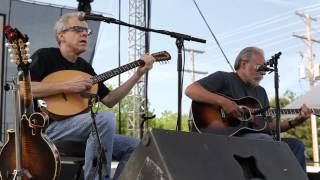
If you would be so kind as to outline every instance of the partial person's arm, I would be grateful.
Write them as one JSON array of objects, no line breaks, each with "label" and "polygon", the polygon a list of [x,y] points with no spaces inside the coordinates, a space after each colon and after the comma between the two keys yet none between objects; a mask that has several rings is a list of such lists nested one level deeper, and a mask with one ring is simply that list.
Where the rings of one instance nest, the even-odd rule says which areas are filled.
[{"label": "partial person's arm", "polygon": [[63,82],[31,82],[32,93],[35,98],[44,97],[57,94],[64,93],[73,93],[82,92],[92,87],[92,81],[91,77],[78,77],[69,81]]},{"label": "partial person's arm", "polygon": [[152,68],[154,61],[155,60],[153,56],[145,54],[142,58],[145,62],[144,66],[138,68],[137,70],[132,77],[131,77],[123,84],[117,88],[109,92],[108,95],[103,98],[102,101],[106,106],[111,108],[112,107],[116,104],[129,93],[132,88],[138,81],[142,76],[144,74]]},{"label": "partial person's arm", "polygon": [[[285,132],[289,130],[298,126],[304,122],[309,118],[310,118],[311,112],[310,108],[303,104],[300,109],[301,109],[299,115],[292,120],[286,121],[281,122],[280,125],[281,132]],[[269,128],[274,129],[276,128],[276,124],[275,119],[269,126]]]},{"label": "partial person's arm", "polygon": [[241,116],[241,110],[237,104],[233,101],[227,98],[215,93],[213,93],[207,90],[198,82],[194,82],[186,88],[185,94],[191,99],[194,101],[195,101],[212,104],[216,106],[222,107],[226,113],[231,115],[235,117],[237,117]]}]

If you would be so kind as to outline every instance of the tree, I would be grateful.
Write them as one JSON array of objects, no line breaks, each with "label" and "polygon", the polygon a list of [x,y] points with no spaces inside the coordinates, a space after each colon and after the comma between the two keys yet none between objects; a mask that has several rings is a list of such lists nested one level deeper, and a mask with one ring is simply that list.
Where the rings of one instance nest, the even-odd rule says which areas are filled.
[{"label": "tree", "polygon": [[[150,120],[149,125],[150,128],[159,128],[163,129],[176,130],[177,119],[178,113],[166,110],[163,112],[162,112],[160,117],[152,120]],[[183,114],[181,118],[182,120],[182,131],[188,131],[188,122],[187,124],[188,115],[184,114]]]},{"label": "tree", "polygon": [[[116,121],[117,125],[121,124],[121,134],[126,134],[134,136],[137,136],[136,132],[128,131],[127,126],[127,115],[128,109],[132,109],[131,106],[133,106],[132,102],[134,102],[133,96],[127,96],[121,100],[120,107],[122,113],[121,114],[121,121],[119,118],[119,104],[118,104],[112,108],[107,108],[104,104],[100,103],[95,104],[95,109],[98,110],[109,110],[115,113],[116,117]],[[146,121],[148,122],[148,129],[157,128],[176,130],[177,113],[174,113],[170,111],[166,110],[166,111],[162,112],[160,117]],[[188,131],[188,127],[187,123],[188,115],[184,114],[183,116],[182,114],[182,130],[184,131]],[[147,114],[147,116],[150,116],[154,113],[150,110]],[[112,85],[107,85],[110,90],[112,90],[113,89]],[[119,131],[119,127],[118,125],[117,128],[118,133]],[[149,108],[150,107],[150,103],[148,103]]]}]

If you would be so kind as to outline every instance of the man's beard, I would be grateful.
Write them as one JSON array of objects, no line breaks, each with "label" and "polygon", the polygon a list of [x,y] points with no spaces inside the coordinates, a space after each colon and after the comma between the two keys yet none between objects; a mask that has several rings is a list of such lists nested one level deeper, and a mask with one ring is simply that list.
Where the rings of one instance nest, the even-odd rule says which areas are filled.
[{"label": "man's beard", "polygon": [[250,82],[251,85],[255,86],[255,87],[260,85],[260,83],[263,78],[264,77],[258,77],[260,78],[255,78],[251,81]]}]

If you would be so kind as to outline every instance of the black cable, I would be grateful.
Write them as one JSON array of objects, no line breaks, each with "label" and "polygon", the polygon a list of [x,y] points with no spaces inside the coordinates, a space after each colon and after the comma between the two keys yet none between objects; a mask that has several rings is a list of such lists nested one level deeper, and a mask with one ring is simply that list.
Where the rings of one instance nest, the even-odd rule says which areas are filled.
[{"label": "black cable", "polygon": [[[147,72],[146,71],[144,78],[145,78],[144,91],[145,92],[144,96],[145,100],[144,107],[144,113],[141,118],[144,119],[141,121],[140,128],[140,138],[142,138],[144,133],[144,124],[146,121],[147,125],[146,125],[148,128],[148,122],[147,120],[149,119],[148,112],[149,112],[148,107],[148,77],[149,73]],[[144,0],[144,21],[146,22],[145,25],[146,28],[150,28],[151,22],[151,5],[150,0]],[[145,53],[150,53],[150,34],[149,32],[145,32]]]},{"label": "black cable", "polygon": [[[121,65],[121,41],[120,43],[121,39],[121,26],[119,23],[118,30],[118,67],[122,66]],[[121,119],[122,121],[121,105],[121,99],[118,104],[118,118],[119,120],[118,129],[120,135],[122,132],[122,126]],[[121,20],[121,0],[119,0],[118,9],[119,7],[119,12],[118,17],[119,15],[119,20]],[[121,84],[121,74],[119,74],[118,77],[118,88]]]},{"label": "black cable", "polygon": [[[118,30],[118,67],[122,66],[121,65],[121,26],[119,23]],[[120,135],[122,132],[122,120],[121,105],[121,101],[120,99],[118,106],[119,104],[118,109],[118,114],[119,122],[118,127],[119,129],[118,130]],[[119,19],[121,22],[121,0],[119,0],[119,12],[118,17],[119,15]],[[118,77],[118,86],[122,85],[121,84],[121,74],[119,74]]]},{"label": "black cable", "polygon": [[195,0],[193,0],[193,1],[201,16],[210,32],[217,44],[219,48],[222,53],[228,64],[234,73],[234,71],[235,71],[233,67],[230,63],[223,50],[222,51],[222,47],[221,47],[219,42],[211,29],[202,13],[197,4]]}]

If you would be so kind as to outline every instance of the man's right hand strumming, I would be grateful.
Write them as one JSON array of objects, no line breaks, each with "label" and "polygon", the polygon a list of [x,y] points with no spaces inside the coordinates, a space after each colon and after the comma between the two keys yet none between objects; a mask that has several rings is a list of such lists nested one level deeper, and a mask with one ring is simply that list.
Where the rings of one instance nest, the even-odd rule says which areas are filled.
[{"label": "man's right hand strumming", "polygon": [[221,107],[222,107],[226,114],[231,115],[233,117],[240,117],[242,114],[241,108],[233,101],[224,97],[223,98],[223,99],[221,103]]},{"label": "man's right hand strumming", "polygon": [[64,87],[64,91],[70,93],[76,93],[85,91],[91,88],[93,84],[93,81],[91,77],[89,76],[84,76],[80,77],[77,77],[69,81],[65,82]]}]

